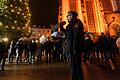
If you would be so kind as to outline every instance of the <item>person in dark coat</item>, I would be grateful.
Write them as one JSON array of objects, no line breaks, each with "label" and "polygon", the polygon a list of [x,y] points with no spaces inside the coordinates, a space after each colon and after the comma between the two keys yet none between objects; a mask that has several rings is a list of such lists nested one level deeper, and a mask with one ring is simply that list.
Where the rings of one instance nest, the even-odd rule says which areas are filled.
[{"label": "person in dark coat", "polygon": [[85,37],[85,47],[84,60],[82,61],[86,62],[86,60],[90,60],[88,61],[92,62],[94,61],[94,54],[93,56],[94,52],[94,43],[90,36],[88,35],[90,34],[86,34],[84,35]]},{"label": "person in dark coat", "polygon": [[14,56],[16,56],[16,46],[15,48],[16,44],[15,41],[11,41],[9,47],[8,59],[9,63],[13,63]]},{"label": "person in dark coat", "polygon": [[36,44],[34,37],[31,42],[28,44],[29,54],[29,63],[35,63],[35,57],[37,49],[37,42]]},{"label": "person in dark coat", "polygon": [[[53,43],[50,39],[50,37],[48,37],[47,40],[44,45],[45,47],[45,53],[46,59],[46,63],[51,63],[51,60],[53,52],[53,48],[54,44]],[[49,57],[48,55],[49,53]]]},{"label": "person in dark coat", "polygon": [[0,66],[2,71],[5,71],[4,66],[5,66],[5,62],[8,54],[8,43],[4,41],[3,41],[1,42],[0,43],[0,63],[1,65]]},{"label": "person in dark coat", "polygon": [[70,54],[71,58],[72,75],[72,80],[84,80],[83,73],[81,66],[82,59],[81,59],[82,57],[81,56],[84,51],[85,47],[84,49],[85,44],[84,31],[84,29],[83,24],[81,20],[76,17],[78,16],[77,12],[73,11],[69,11],[67,16],[68,22],[69,23],[66,27],[66,30],[62,29],[64,28],[59,28],[64,31],[66,35],[66,38],[67,42],[66,40],[67,44],[66,42],[67,46],[67,52]]}]

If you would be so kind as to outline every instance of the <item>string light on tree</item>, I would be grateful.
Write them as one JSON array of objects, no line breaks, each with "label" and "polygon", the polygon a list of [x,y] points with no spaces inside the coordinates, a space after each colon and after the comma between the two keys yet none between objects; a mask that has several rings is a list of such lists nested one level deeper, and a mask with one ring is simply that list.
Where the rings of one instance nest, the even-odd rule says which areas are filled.
[{"label": "string light on tree", "polygon": [[0,21],[0,26],[2,26],[2,23]]},{"label": "string light on tree", "polygon": [[[28,36],[28,32],[30,35],[29,31],[29,27],[31,27],[31,15],[30,11],[31,13],[29,6],[30,5],[29,0],[0,0],[0,12],[3,14],[0,14],[0,19],[1,17],[0,21],[0,25],[2,28],[0,28],[1,29],[0,31],[1,31],[3,30],[3,33],[4,31],[3,27],[4,28],[6,26],[10,26],[6,28],[9,30],[6,30],[7,32],[5,32],[6,33],[8,32],[10,34],[7,36],[9,36],[13,37],[18,38],[18,36],[20,37],[24,36]],[[1,35],[5,36],[2,34],[0,34],[1,37]]]},{"label": "string light on tree", "polygon": [[8,28],[8,26],[5,27]]}]

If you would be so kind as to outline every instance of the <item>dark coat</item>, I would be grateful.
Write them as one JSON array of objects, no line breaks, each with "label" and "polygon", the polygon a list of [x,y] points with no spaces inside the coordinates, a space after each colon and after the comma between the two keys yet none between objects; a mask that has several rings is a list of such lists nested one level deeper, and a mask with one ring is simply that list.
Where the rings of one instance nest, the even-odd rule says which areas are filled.
[{"label": "dark coat", "polygon": [[28,47],[29,51],[34,52],[36,51],[37,47],[37,46],[36,42],[30,42],[28,45]]},{"label": "dark coat", "polygon": [[0,42],[0,58],[7,58],[8,52],[8,44],[4,42]]},{"label": "dark coat", "polygon": [[85,48],[84,45],[85,47],[85,41],[84,34],[84,30],[83,32],[84,28],[82,22],[78,19],[76,19],[76,20],[69,23],[66,28],[66,38],[67,42],[66,40],[67,44],[67,51],[71,53],[75,53],[73,52],[77,53],[75,52],[79,53],[83,52]]}]

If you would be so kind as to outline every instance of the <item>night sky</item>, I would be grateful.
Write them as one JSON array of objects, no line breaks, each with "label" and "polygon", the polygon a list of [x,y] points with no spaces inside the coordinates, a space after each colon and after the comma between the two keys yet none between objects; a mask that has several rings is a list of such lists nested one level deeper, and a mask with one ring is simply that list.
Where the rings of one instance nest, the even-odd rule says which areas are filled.
[{"label": "night sky", "polygon": [[31,0],[31,4],[32,18],[32,24],[39,25],[45,25],[56,24],[57,23],[58,9],[58,0]]}]

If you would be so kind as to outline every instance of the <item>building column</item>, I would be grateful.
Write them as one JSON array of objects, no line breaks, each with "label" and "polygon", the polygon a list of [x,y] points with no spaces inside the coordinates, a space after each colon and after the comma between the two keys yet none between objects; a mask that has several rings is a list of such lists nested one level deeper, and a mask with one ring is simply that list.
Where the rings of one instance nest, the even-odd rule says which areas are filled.
[{"label": "building column", "polygon": [[81,0],[76,0],[76,9],[78,13],[78,18],[83,21],[82,9]]},{"label": "building column", "polygon": [[70,7],[69,0],[61,0],[62,2],[62,21],[66,21],[67,23],[67,18],[66,15],[67,17],[67,13],[70,9]]},{"label": "building column", "polygon": [[100,5],[100,2],[98,0],[94,0],[94,6],[95,14],[96,20],[95,18],[96,23],[95,21],[96,25],[95,24],[96,28],[96,33],[97,31],[100,35],[101,32],[105,32],[105,30],[103,20],[104,16],[103,18],[104,13],[103,15],[101,11],[103,11],[100,9],[102,9]]}]

